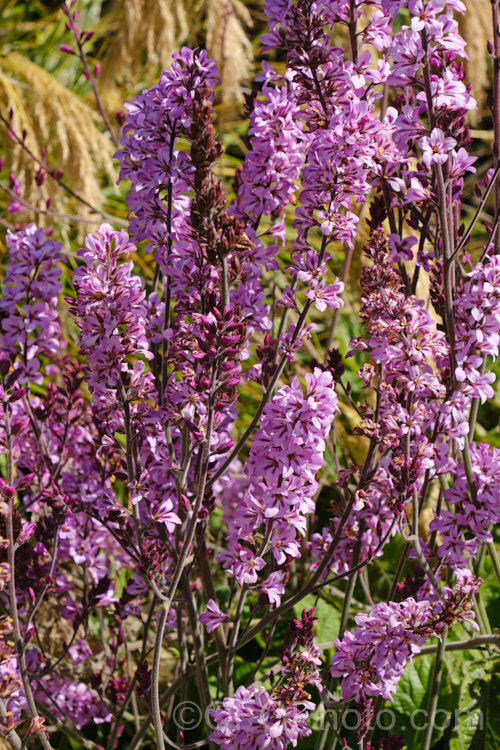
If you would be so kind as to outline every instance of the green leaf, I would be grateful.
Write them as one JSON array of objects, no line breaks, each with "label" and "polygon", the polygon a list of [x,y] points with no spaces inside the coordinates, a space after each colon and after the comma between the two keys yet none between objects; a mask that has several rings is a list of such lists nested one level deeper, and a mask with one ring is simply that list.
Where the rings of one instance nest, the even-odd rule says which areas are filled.
[{"label": "green leaf", "polygon": [[487,670],[482,667],[477,667],[465,675],[460,694],[458,711],[455,717],[456,726],[454,731],[457,735],[458,744],[456,743],[457,750],[484,750],[485,746],[484,717],[487,704],[487,686],[489,678]]},{"label": "green leaf", "polygon": [[[488,687],[488,701],[485,746],[485,750],[498,750],[500,747],[500,674],[496,672],[492,674]],[[500,666],[499,663],[495,663],[497,668]]]},{"label": "green leaf", "polygon": [[500,662],[497,661],[489,665],[485,661],[479,664],[475,662],[477,666],[466,671],[460,690],[459,707],[455,714],[455,721],[454,736],[451,741],[450,750],[497,750],[500,746]]},{"label": "green leaf", "polygon": [[[393,734],[403,734],[409,750],[419,750],[427,718],[430,688],[433,671],[434,659],[428,655],[417,658],[405,671],[398,688],[393,705],[386,703],[386,716],[381,716],[381,725],[387,729]],[[452,715],[453,703],[451,682],[449,673],[445,664],[442,674],[438,700],[438,711],[431,744],[441,738],[449,724]]]}]

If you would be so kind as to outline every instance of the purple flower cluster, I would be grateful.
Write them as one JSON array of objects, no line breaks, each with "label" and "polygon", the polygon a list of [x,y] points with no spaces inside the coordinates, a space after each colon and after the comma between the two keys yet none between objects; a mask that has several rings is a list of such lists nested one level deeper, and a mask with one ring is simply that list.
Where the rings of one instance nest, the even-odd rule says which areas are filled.
[{"label": "purple flower cluster", "polygon": [[[122,138],[122,148],[116,153],[121,162],[121,179],[129,178],[132,183],[130,229],[138,240],[147,239],[151,248],[156,251],[157,271],[163,274],[163,297],[156,290],[149,298],[146,324],[159,403],[163,408],[159,416],[160,422],[189,420],[193,449],[204,439],[210,400],[217,394],[218,412],[212,431],[213,447],[230,446],[229,430],[235,415],[231,405],[234,389],[240,379],[239,357],[243,359],[249,318],[256,325],[256,317],[264,315],[263,296],[258,278],[260,267],[249,261],[251,245],[238,218],[227,214],[225,188],[213,175],[213,166],[221,154],[222,146],[215,138],[213,124],[213,90],[217,81],[215,63],[204,53],[185,49],[174,60],[171,71],[163,74],[158,85],[142,93],[129,108],[129,114]],[[192,142],[189,154],[178,150],[175,145],[180,135]],[[180,435],[174,426],[172,432],[175,443]],[[214,391],[210,397],[210,384],[215,374]],[[216,359],[220,364],[214,374],[211,370]],[[160,430],[155,439],[164,443]],[[172,301],[175,305],[175,316],[171,315]]]},{"label": "purple flower cluster", "polygon": [[446,489],[444,494],[445,500],[454,511],[444,509],[431,521],[430,529],[440,533],[441,543],[437,552],[447,566],[454,569],[464,567],[471,559],[475,559],[481,543],[492,542],[491,524],[500,523],[500,449],[492,448],[487,444],[470,444],[470,454],[474,484],[473,491],[470,486],[463,465],[458,465],[453,486]]},{"label": "purple flower cluster", "polygon": [[304,124],[300,117],[300,109],[295,99],[293,85],[274,86],[267,82],[262,88],[263,100],[255,100],[250,117],[250,127],[249,132],[251,149],[245,159],[239,178],[240,182],[237,201],[238,213],[252,218],[257,224],[262,216],[277,216],[285,206],[289,204],[296,190],[296,182],[304,162],[308,137],[304,130]]},{"label": "purple flower cluster", "polygon": [[354,351],[370,351],[372,362],[366,365],[360,373],[364,385],[380,388],[378,407],[380,419],[377,425],[371,413],[358,428],[361,433],[393,448],[402,448],[404,442],[410,440],[406,460],[418,458],[419,470],[428,468],[432,449],[426,436],[426,430],[432,423],[435,408],[440,405],[447,390],[439,375],[428,363],[433,360],[441,370],[448,364],[448,347],[444,334],[438,330],[435,322],[415,296],[405,294],[399,274],[393,267],[386,240],[381,230],[375,230],[365,252],[373,264],[363,270],[363,295],[360,316],[366,327],[368,339],[356,339],[351,342]]},{"label": "purple flower cluster", "polygon": [[[355,467],[349,473],[348,479],[357,481],[352,511],[342,527],[332,561],[323,574],[347,572],[353,564],[355,550],[358,563],[382,554],[384,545],[397,530],[397,522],[416,489],[421,488],[424,477],[448,469],[447,459],[428,438],[428,431],[435,428],[436,422],[453,434],[461,434],[462,427],[454,432],[443,414],[442,401],[447,391],[439,370],[448,366],[448,346],[443,334],[415,296],[405,294],[399,273],[395,270],[388,242],[382,230],[375,229],[364,250],[369,263],[362,271],[363,296],[360,316],[366,327],[366,338],[352,339],[353,351],[370,353],[372,360],[361,369],[360,376],[365,387],[371,387],[377,393],[375,409],[362,404],[362,420],[354,430],[370,440],[372,448],[390,449],[386,456],[380,457],[368,476]],[[340,524],[340,518],[334,518],[330,527],[314,534],[311,541],[312,569],[326,553]],[[431,360],[439,365],[437,371],[430,366]]]},{"label": "purple flower cluster", "polygon": [[[305,535],[307,516],[314,512],[314,496],[318,488],[316,476],[322,465],[325,446],[338,406],[338,402],[331,373],[315,369],[314,374],[306,374],[306,390],[305,395],[297,377],[290,385],[281,388],[264,410],[261,426],[255,435],[245,469],[250,484],[229,525],[228,549],[218,557],[241,585],[256,585],[260,571],[266,566],[265,555],[271,552],[278,569],[282,569],[288,559],[300,557],[298,534]],[[279,604],[283,591],[282,572],[275,571],[260,585],[270,600]]]},{"label": "purple flower cluster", "polygon": [[43,229],[37,229],[36,224],[30,224],[26,229],[15,234],[9,231],[7,235],[7,244],[9,256],[0,304],[1,322],[0,351],[14,362],[16,369],[21,369],[21,382],[42,383],[38,356],[51,354],[57,351],[59,347],[58,337],[60,328],[57,306],[61,288],[61,270],[58,266],[62,245],[50,239]]},{"label": "purple flower cluster", "polygon": [[357,98],[355,91],[349,91],[342,108],[338,107],[338,114],[332,115],[326,128],[316,131],[311,139],[307,163],[302,172],[302,191],[300,195],[300,206],[296,212],[297,217],[293,226],[298,229],[298,246],[303,241],[311,227],[317,226],[324,237],[330,242],[344,242],[350,247],[357,232],[358,217],[352,209],[354,202],[364,202],[372,187],[372,182],[379,169],[379,162],[394,161],[396,157],[396,150],[387,137],[385,126],[374,115],[374,105]]},{"label": "purple flower cluster", "polygon": [[[463,3],[452,0],[443,2],[432,0],[412,0],[401,3],[395,2],[391,4],[382,2],[393,18],[401,7],[408,7],[411,17],[410,25],[403,25],[400,33],[395,34],[388,52],[393,61],[388,81],[392,86],[401,87],[408,85],[422,86],[422,71],[426,63],[426,53],[432,62],[444,56],[449,66],[441,75],[431,73],[431,83],[432,103],[435,110],[444,109],[467,109],[475,106],[475,102],[468,93],[455,68],[450,64],[459,56],[464,56],[465,42],[459,34],[457,21],[453,18],[453,11],[463,12],[465,8]],[[427,106],[426,95],[421,91],[416,97]]]},{"label": "purple flower cluster", "polygon": [[[77,295],[75,314],[82,318],[81,329],[81,351],[86,354],[90,369],[89,385],[96,398],[126,382],[137,380],[137,370],[143,373],[139,356],[150,356],[146,331],[146,311],[144,281],[133,273],[133,262],[120,262],[122,257],[128,258],[135,248],[125,231],[116,231],[104,223],[94,235],[87,235],[85,248],[78,251],[84,262],[75,272],[73,280]],[[145,376],[140,380],[146,389]],[[135,392],[134,398],[140,397],[140,392]]]},{"label": "purple flower cluster", "polygon": [[500,259],[495,255],[477,264],[470,273],[455,303],[456,325],[456,378],[460,385],[461,392],[470,398],[478,398],[483,402],[495,394],[491,385],[495,378],[494,373],[481,373],[482,364],[489,354],[495,361],[499,354],[500,334]]},{"label": "purple flower cluster", "polygon": [[223,707],[211,712],[217,728],[209,737],[224,750],[232,750],[237,747],[243,750],[264,746],[270,750],[285,750],[291,746],[296,747],[299,738],[310,735],[311,731],[306,724],[310,711],[316,705],[310,701],[302,701],[298,705],[294,703],[285,705],[271,696],[264,687],[258,687],[254,685],[248,689],[240,685],[233,698],[224,698]]},{"label": "purple flower cluster", "polygon": [[421,649],[426,640],[434,636],[441,637],[444,631],[456,621],[470,621],[473,616],[470,598],[472,593],[478,592],[478,584],[466,568],[456,572],[457,580],[454,588],[441,587],[440,598],[433,602],[424,599],[419,601],[411,597],[402,601],[376,604],[370,613],[356,615],[356,629],[352,632],[346,632],[342,640],[336,639],[337,650],[332,659],[331,676],[342,678],[342,694],[345,701],[354,698],[360,704],[371,697],[379,695],[388,700],[393,700],[393,694],[402,676],[405,666]]},{"label": "purple flower cluster", "polygon": [[90,688],[83,682],[77,683],[70,679],[56,678],[51,678],[47,680],[40,680],[36,685],[35,694],[38,700],[43,701],[47,700],[47,692],[51,697],[51,711],[61,722],[71,716],[71,721],[78,730],[91,723],[98,724],[109,722],[113,716],[96,691]]},{"label": "purple flower cluster", "polygon": [[[184,220],[190,205],[186,195],[194,169],[186,155],[176,147],[179,136],[188,133],[192,122],[195,91],[214,87],[217,81],[217,69],[215,61],[209,59],[205,51],[196,52],[184,47],[180,53],[174,55],[171,70],[163,73],[158,84],[142,92],[132,103],[127,105],[128,115],[121,139],[121,148],[116,155],[121,161],[120,179],[129,178],[133,187],[127,197],[128,205],[133,214],[130,221],[130,232],[134,234],[137,242],[146,240],[163,269],[172,273],[187,260],[180,251],[170,258],[171,250],[177,239],[182,248]],[[167,193],[167,201],[162,200]]]},{"label": "purple flower cluster", "polygon": [[246,749],[265,747],[271,750],[284,750],[291,746],[295,748],[299,739],[310,735],[311,731],[306,722],[315,705],[306,689],[307,686],[322,687],[318,667],[321,663],[318,650],[313,644],[313,634],[314,610],[304,610],[300,619],[292,620],[285,641],[286,645],[283,651],[281,677],[270,693],[263,687],[253,686],[249,689],[243,686],[238,688],[233,698],[224,698],[223,707],[209,711],[218,726],[209,738],[226,750],[231,750],[236,747]]}]

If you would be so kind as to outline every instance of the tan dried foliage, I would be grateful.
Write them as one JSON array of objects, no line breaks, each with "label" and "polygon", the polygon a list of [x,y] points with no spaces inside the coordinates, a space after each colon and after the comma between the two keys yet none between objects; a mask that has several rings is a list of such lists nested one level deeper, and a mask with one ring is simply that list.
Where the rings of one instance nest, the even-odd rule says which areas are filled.
[{"label": "tan dried foliage", "polygon": [[[0,106],[3,112],[13,111],[13,127],[16,133],[26,132],[26,144],[35,155],[41,157],[41,148],[46,147],[48,163],[62,170],[66,181],[79,196],[98,208],[102,207],[101,189],[103,170],[112,182],[116,179],[112,156],[114,148],[109,137],[98,129],[99,117],[90,106],[60,83],[49,73],[20,54],[11,53],[7,56],[0,58]],[[35,165],[31,157],[18,145],[14,145],[2,126],[0,133],[2,149],[6,155],[6,166],[21,182],[23,199],[33,206],[44,207],[48,196],[52,201],[52,210],[64,212],[68,207],[67,193],[48,177],[42,189],[35,183]],[[43,226],[53,223],[53,219],[24,209],[16,216],[16,220],[27,221],[35,220]],[[91,211],[79,202],[78,213],[81,217],[90,217]]]},{"label": "tan dried foliage", "polygon": [[492,23],[491,0],[464,0],[467,9],[466,13],[458,15],[460,32],[467,43],[467,52],[469,59],[465,64],[466,74],[466,80],[472,83],[472,94],[478,103],[478,111],[473,111],[469,113],[471,125],[476,125],[480,119],[485,106],[485,92],[489,84],[489,77],[487,47],[487,40],[492,38]]},{"label": "tan dried foliage", "polygon": [[114,4],[110,15],[115,17],[115,31],[102,63],[102,72],[98,83],[108,106],[121,106],[120,94],[115,87],[123,80],[133,84],[145,74],[145,80],[149,85],[156,76],[158,67],[165,69],[169,67],[172,53],[179,49],[188,32],[187,8],[186,3],[173,0],[125,0]]},{"label": "tan dried foliage", "polygon": [[169,69],[172,54],[185,43],[194,44],[200,30],[209,55],[218,61],[221,78],[221,98],[225,103],[242,99],[242,87],[249,77],[253,60],[253,48],[246,31],[252,24],[250,13],[241,0],[208,0],[180,2],[173,0],[124,0],[113,7],[110,16],[115,12],[115,27],[111,42],[103,60],[99,86],[107,107],[117,109],[122,103],[116,85],[122,82],[133,83],[142,78],[149,86],[157,76],[159,68]]},{"label": "tan dried foliage", "polygon": [[246,29],[252,27],[252,20],[248,10],[241,0],[206,0],[206,47],[209,55],[218,61],[221,81],[221,97],[224,102],[236,101],[240,99],[242,84],[246,82],[249,77],[253,60],[253,52],[252,45],[247,35]]}]

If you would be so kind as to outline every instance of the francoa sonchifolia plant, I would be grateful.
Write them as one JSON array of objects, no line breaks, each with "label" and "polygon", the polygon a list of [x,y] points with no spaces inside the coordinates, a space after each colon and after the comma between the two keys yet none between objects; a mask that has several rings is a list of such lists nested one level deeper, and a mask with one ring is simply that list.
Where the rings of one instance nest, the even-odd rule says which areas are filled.
[{"label": "francoa sonchifolia plant", "polygon": [[[402,747],[402,739],[374,736],[370,720],[396,695],[406,665],[427,649],[436,654],[428,701],[429,722],[418,739],[423,750],[430,748],[445,651],[481,649],[491,657],[498,644],[481,597],[480,565],[485,552],[500,577],[493,529],[500,520],[500,450],[473,439],[479,404],[494,396],[492,362],[498,357],[500,320],[500,194],[497,161],[479,185],[479,206],[467,228],[462,221],[464,178],[475,170],[466,116],[475,106],[460,65],[465,53],[455,16],[466,10],[460,0],[268,1],[264,50],[276,50],[287,63],[283,74],[264,62],[259,95],[249,97],[249,150],[236,178],[232,200],[215,172],[223,149],[215,134],[213,103],[218,71],[204,51],[183,49],[157,83],[130,103],[117,154],[122,182],[128,179],[129,232],[105,224],[87,237],[73,281],[74,294],[61,300],[62,246],[34,224],[7,235],[8,263],[1,302],[2,483],[0,489],[2,598],[0,720],[3,734],[17,750],[35,735],[45,748],[64,734],[81,747],[156,747],[288,748],[306,740],[322,706],[341,714],[350,701],[364,718],[354,732],[315,729],[315,747]],[[355,400],[345,382],[343,360],[333,343],[345,285],[333,272],[344,253],[344,280],[351,258],[362,244],[361,335],[351,341],[348,356],[358,357],[361,397]],[[338,639],[325,646],[315,641],[315,617],[310,595],[331,597],[333,583],[339,584],[342,609]],[[359,413],[354,432],[365,449],[362,463],[345,462],[334,448],[340,397]],[[471,261],[467,245],[491,193],[495,218],[481,256]],[[378,570],[389,547],[399,552],[384,598],[373,599],[366,570]],[[336,501],[325,514],[317,511],[327,449],[333,455]],[[310,367],[304,353],[320,315],[333,320],[326,347]],[[175,716],[189,694],[201,707],[204,721],[187,736]],[[243,430],[237,414],[242,388],[250,383],[261,393],[258,407]],[[81,357],[72,362],[59,316],[73,314]],[[236,670],[241,649],[257,641],[260,650],[252,671]],[[147,284],[132,261],[139,242],[155,269]],[[287,280],[272,305],[266,279],[277,273]],[[330,41],[339,25],[347,28],[350,45],[340,50]],[[500,127],[498,70],[492,95],[496,130]],[[281,662],[268,668],[280,627]],[[430,301],[418,295],[420,279],[427,277]],[[427,530],[418,523],[429,506],[433,517]],[[363,222],[369,233],[354,247]]]}]

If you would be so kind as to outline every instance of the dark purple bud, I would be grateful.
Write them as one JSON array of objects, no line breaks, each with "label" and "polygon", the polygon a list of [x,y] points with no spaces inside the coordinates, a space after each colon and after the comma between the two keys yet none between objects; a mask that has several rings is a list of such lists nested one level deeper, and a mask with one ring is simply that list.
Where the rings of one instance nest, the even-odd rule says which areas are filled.
[{"label": "dark purple bud", "polygon": [[26,489],[30,485],[33,480],[35,473],[29,473],[29,474],[18,476],[15,482],[16,487],[18,490],[22,490]]},{"label": "dark purple bud", "polygon": [[115,117],[117,122],[120,127],[123,127],[127,120],[127,116],[125,112],[122,110],[118,110],[116,113]]},{"label": "dark purple bud", "polygon": [[27,388],[19,388],[10,395],[6,400],[7,403],[13,403],[23,398],[23,397],[27,392]]}]

